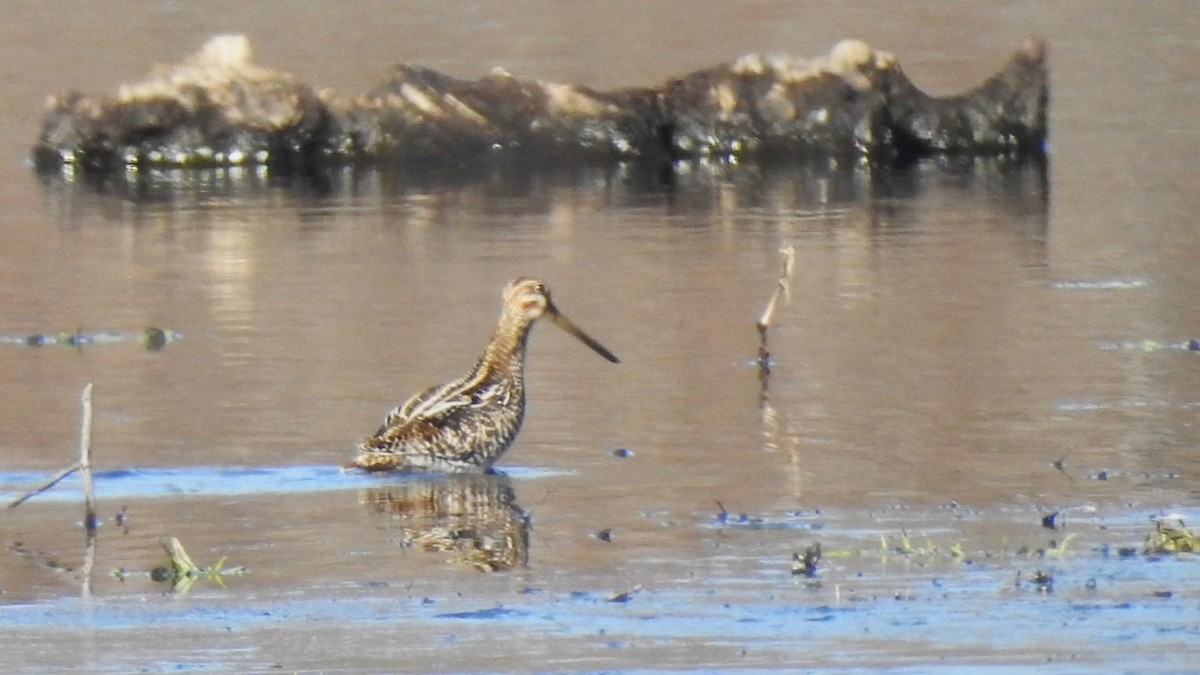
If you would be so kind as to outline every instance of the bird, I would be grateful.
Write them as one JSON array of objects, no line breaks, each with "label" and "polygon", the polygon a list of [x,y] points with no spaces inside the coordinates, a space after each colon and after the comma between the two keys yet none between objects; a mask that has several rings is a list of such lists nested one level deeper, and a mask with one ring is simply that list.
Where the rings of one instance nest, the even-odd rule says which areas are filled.
[{"label": "bird", "polygon": [[520,277],[507,284],[502,294],[502,310],[495,330],[487,346],[473,368],[465,375],[446,384],[431,387],[411,397],[388,413],[377,432],[357,444],[355,458],[342,467],[346,470],[359,469],[369,472],[432,473],[487,473],[512,444],[521,427],[526,407],[524,367],[528,337],[534,324],[543,317],[578,339],[606,360],[619,364],[618,357],[573,323],[557,308],[545,283],[535,278]]}]

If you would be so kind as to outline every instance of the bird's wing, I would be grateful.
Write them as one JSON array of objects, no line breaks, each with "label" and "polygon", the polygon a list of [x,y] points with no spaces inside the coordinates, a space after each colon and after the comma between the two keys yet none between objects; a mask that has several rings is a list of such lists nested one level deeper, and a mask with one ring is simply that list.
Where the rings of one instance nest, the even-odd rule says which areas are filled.
[{"label": "bird's wing", "polygon": [[465,387],[458,383],[432,387],[413,396],[389,413],[373,439],[394,441],[408,433],[428,434],[442,428],[459,424],[464,415],[472,415],[477,409],[499,406],[507,406],[512,392],[503,382]]},{"label": "bird's wing", "polygon": [[423,407],[437,401],[439,397],[446,398],[446,385],[437,385],[429,388],[411,397],[390,411],[386,416],[379,430],[376,435],[380,435],[388,429],[402,424],[418,416]]}]

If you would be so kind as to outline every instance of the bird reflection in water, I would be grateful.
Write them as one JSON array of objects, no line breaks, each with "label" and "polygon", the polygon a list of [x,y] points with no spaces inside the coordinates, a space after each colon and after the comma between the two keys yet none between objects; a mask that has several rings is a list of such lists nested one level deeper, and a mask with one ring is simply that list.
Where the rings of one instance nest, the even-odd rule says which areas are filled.
[{"label": "bird reflection in water", "polygon": [[498,474],[463,474],[425,477],[410,477],[401,482],[363,490],[359,500],[378,514],[391,518],[391,526],[401,531],[401,544],[435,552],[452,552],[451,562],[464,565],[483,572],[503,571],[527,564],[530,518],[516,502],[514,492],[508,477]]}]

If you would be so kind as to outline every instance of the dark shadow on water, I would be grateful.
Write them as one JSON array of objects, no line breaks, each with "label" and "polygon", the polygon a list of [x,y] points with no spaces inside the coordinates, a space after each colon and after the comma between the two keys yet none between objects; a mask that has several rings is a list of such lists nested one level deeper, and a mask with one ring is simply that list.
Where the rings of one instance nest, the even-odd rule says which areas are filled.
[{"label": "dark shadow on water", "polygon": [[452,475],[446,476],[411,478],[390,485],[365,489],[360,492],[360,503],[385,520],[385,527],[398,531],[400,544],[434,552],[452,553],[452,561],[485,572],[502,571],[524,566],[528,562],[530,517],[517,503],[511,481],[505,475]]}]

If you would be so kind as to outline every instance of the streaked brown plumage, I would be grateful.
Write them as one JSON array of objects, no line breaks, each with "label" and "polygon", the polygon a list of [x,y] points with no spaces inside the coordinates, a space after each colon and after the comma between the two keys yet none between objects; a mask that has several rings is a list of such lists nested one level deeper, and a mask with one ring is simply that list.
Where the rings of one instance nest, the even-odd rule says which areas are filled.
[{"label": "streaked brown plumage", "polygon": [[345,467],[372,471],[434,471],[452,473],[487,471],[513,443],[521,425],[525,409],[523,369],[529,331],[537,319],[544,317],[580,340],[609,361],[617,364],[618,358],[580,329],[557,310],[544,283],[533,278],[519,278],[508,284],[503,293],[503,307],[497,327],[483,355],[468,374],[447,384],[430,388],[412,397],[389,413],[378,431],[357,445],[358,456]]}]

